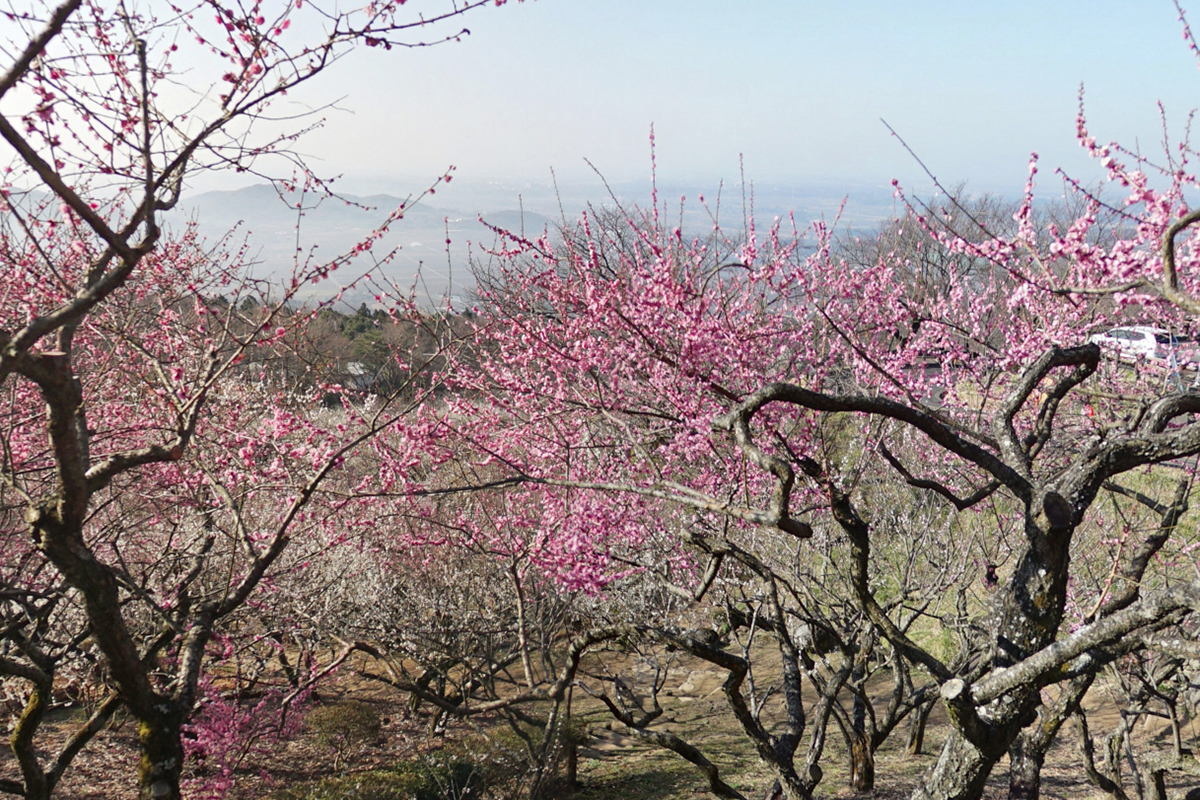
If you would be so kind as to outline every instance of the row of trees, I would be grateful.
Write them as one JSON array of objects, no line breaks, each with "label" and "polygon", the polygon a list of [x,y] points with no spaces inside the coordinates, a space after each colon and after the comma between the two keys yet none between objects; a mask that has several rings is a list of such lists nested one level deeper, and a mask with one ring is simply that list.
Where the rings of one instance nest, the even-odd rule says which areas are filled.
[{"label": "row of trees", "polygon": [[[906,219],[869,242],[838,241],[827,226],[789,227],[723,233],[693,239],[664,221],[659,205],[590,213],[555,237],[507,235],[480,274],[478,315],[450,320],[380,291],[386,319],[291,311],[294,292],[350,260],[298,261],[290,284],[269,291],[247,279],[240,255],[161,229],[158,217],[177,202],[190,169],[226,166],[256,172],[271,154],[295,159],[262,122],[272,100],[317,76],[349,46],[399,45],[482,4],[451,3],[442,14],[402,17],[400,4],[374,4],[352,14],[305,3],[277,9],[208,3],[162,12],[73,0],[11,8],[0,133],[15,153],[0,236],[3,525],[0,529],[0,679],[16,713],[10,741],[16,769],[0,791],[46,799],[106,720],[121,708],[138,722],[140,798],[180,797],[186,759],[205,759],[210,792],[223,791],[251,741],[282,734],[314,682],[359,651],[376,659],[371,674],[449,715],[504,714],[529,745],[533,796],[554,770],[575,686],[593,692],[630,731],[695,763],[718,796],[743,795],[698,746],[658,727],[660,680],[637,688],[634,676],[580,676],[582,657],[600,645],[689,653],[724,673],[727,707],[787,798],[811,798],[821,784],[830,723],[847,744],[854,788],[872,788],[875,751],[907,723],[916,748],[931,704],[944,705],[952,728],[916,798],[974,798],[1006,755],[1012,797],[1036,797],[1046,751],[1101,673],[1116,668],[1131,709],[1097,762],[1090,730],[1083,734],[1089,776],[1109,794],[1154,793],[1185,754],[1181,729],[1194,685],[1196,582],[1184,519],[1193,486],[1184,460],[1200,452],[1199,397],[1105,358],[1085,334],[1133,317],[1185,328],[1199,308],[1188,145],[1167,152],[1165,167],[1079,132],[1123,197],[1112,205],[1075,185],[1075,211],[1051,219],[1035,211],[1033,184],[1011,210],[952,200],[937,208],[911,201]],[[339,392],[322,343],[367,319],[398,336],[388,386],[363,402],[320,403]],[[1173,751],[1120,773],[1135,718],[1161,706],[1175,729]],[[179,49],[214,68],[216,91],[182,116],[169,107]],[[100,688],[93,713],[48,757],[43,722],[55,698]],[[757,641],[769,640],[784,668],[776,684],[762,686]],[[867,686],[884,673],[894,688],[881,712]],[[323,189],[308,176],[281,186],[289,199]],[[332,661],[312,654],[330,640],[338,644]],[[265,701],[277,728],[256,727]]]}]

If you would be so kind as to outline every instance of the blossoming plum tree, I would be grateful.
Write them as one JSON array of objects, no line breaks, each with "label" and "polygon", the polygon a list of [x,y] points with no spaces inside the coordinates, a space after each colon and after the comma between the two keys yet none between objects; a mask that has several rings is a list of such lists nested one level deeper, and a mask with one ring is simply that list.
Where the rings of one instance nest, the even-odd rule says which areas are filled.
[{"label": "blossoming plum tree", "polygon": [[[74,756],[118,704],[137,721],[141,751],[137,793],[144,798],[177,798],[184,757],[180,732],[191,717],[218,625],[243,611],[298,535],[330,542],[347,530],[331,522],[355,487],[341,486],[337,501],[321,492],[339,479],[338,468],[360,443],[405,420],[415,401],[377,404],[371,417],[314,420],[246,354],[282,345],[307,318],[285,308],[302,284],[316,282],[374,244],[385,229],[403,215],[403,205],[349,254],[328,262],[298,261],[289,284],[239,315],[237,301],[256,293],[238,253],[211,252],[190,233],[165,230],[162,215],[177,205],[194,171],[224,169],[278,179],[282,194],[324,190],[290,146],[312,120],[291,128],[267,118],[280,99],[322,75],[349,47],[416,47],[456,38],[465,31],[447,26],[486,0],[408,8],[401,2],[372,3],[358,9],[320,3],[113,3],[70,0],[53,5],[35,0],[8,4],[0,31],[6,63],[0,82],[0,133],[12,162],[5,169],[0,250],[6,276],[0,298],[0,383],[3,387],[3,597],[5,618],[0,675],[27,690],[11,743],[21,775],[0,782],[0,789],[30,798],[48,798]],[[41,762],[35,742],[59,669],[94,651],[114,693],[51,763]],[[213,306],[210,297],[233,294],[235,303]]]},{"label": "blossoming plum tree", "polygon": [[[614,569],[613,554],[634,547],[650,526],[677,531],[682,550],[709,560],[694,576],[698,597],[723,570],[734,569],[760,586],[749,616],[775,640],[782,658],[781,731],[767,730],[743,684],[746,659],[647,620],[638,633],[686,650],[729,671],[725,691],[732,711],[789,798],[810,798],[817,783],[829,696],[806,716],[799,684],[815,677],[795,622],[803,599],[765,554],[809,547],[814,536],[839,538],[851,598],[895,657],[933,681],[954,729],[915,798],[978,798],[994,766],[1010,751],[1032,779],[1014,782],[1014,796],[1037,796],[1038,743],[1019,737],[1043,710],[1041,688],[1095,672],[1126,652],[1149,647],[1200,606],[1200,584],[1168,575],[1146,580],[1148,560],[1179,528],[1155,528],[1110,558],[1123,588],[1070,630],[1063,629],[1072,597],[1072,552],[1097,518],[1096,497],[1122,475],[1200,452],[1199,398],[1144,370],[1129,372],[1086,341],[1088,334],[1137,314],[1176,329],[1188,326],[1198,255],[1184,190],[1196,186],[1182,145],[1153,186],[1144,157],[1094,143],[1080,122],[1080,142],[1102,161],[1126,198],[1118,209],[1084,193],[1082,211],[1064,227],[1034,224],[1035,161],[1011,230],[963,236],[914,204],[916,221],[937,245],[973,264],[966,274],[949,258],[942,290],[931,292],[904,279],[912,267],[885,246],[870,260],[852,266],[836,255],[827,227],[814,225],[812,255],[801,255],[794,228],[694,239],[664,222],[665,209],[621,212],[629,233],[617,248],[597,216],[588,215],[559,243],[510,235],[481,293],[486,346],[459,378],[471,390],[457,410],[480,461],[500,470],[548,520],[528,536],[560,541],[575,571],[599,586]],[[878,596],[883,511],[872,506],[871,476],[886,474],[938,499],[950,514],[971,515],[994,553],[1004,524],[1014,524],[1009,564],[963,576],[991,585],[964,658],[950,658],[929,648],[905,611]],[[1114,216],[1125,224],[1123,236],[1095,235]],[[807,734],[810,747],[801,763],[796,755]]]}]

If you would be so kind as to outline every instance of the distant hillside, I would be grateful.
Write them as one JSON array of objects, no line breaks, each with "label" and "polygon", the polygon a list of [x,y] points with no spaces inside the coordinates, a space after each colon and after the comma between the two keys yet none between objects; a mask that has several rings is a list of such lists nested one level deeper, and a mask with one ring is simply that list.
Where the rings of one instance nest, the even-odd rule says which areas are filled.
[{"label": "distant hillside", "polygon": [[[347,195],[340,199],[327,198],[303,210],[296,209],[297,194],[282,198],[273,186],[261,184],[234,191],[213,191],[189,197],[169,222],[179,224],[193,218],[208,241],[217,241],[231,231],[248,239],[257,277],[281,278],[290,274],[296,259],[313,258],[325,261],[350,250],[367,236],[401,204],[402,198],[383,194],[362,197]],[[417,203],[409,208],[369,255],[363,256],[334,275],[328,282],[309,290],[309,296],[328,297],[398,247],[395,258],[383,267],[383,275],[403,289],[414,287],[434,301],[446,294],[461,294],[470,284],[468,248],[492,245],[494,232],[478,222],[478,214]],[[550,222],[538,213],[501,210],[481,214],[488,222],[499,227],[539,234]],[[348,293],[345,300],[353,306],[372,299],[370,290]],[[417,285],[418,272],[423,280]]]}]

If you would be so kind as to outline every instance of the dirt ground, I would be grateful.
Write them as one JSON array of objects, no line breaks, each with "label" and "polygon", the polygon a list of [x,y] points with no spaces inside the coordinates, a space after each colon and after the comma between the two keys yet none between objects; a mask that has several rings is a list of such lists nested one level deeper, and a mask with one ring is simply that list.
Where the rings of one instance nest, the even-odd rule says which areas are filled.
[{"label": "dirt ground", "polygon": [[[684,663],[680,671],[685,677],[679,684],[666,684],[673,697],[661,698],[669,721],[664,726],[687,737],[723,767],[722,776],[749,797],[761,796],[770,783],[767,771],[756,762],[728,713],[721,690],[724,674],[700,664]],[[830,798],[870,797],[885,800],[908,797],[924,773],[933,765],[947,729],[944,713],[936,706],[929,720],[923,753],[914,757],[904,752],[908,728],[900,727],[876,756],[876,791],[864,796],[846,789],[845,750],[834,723],[830,722],[829,745],[822,765],[826,772],[818,794]],[[620,732],[622,726],[592,725],[593,738],[584,752],[589,761],[580,771],[586,786],[589,774],[602,781],[613,780],[623,772],[638,772],[640,762],[652,761],[664,766],[669,758],[682,763],[678,757],[655,750]],[[1052,748],[1043,771],[1042,797],[1046,800],[1098,800],[1109,797],[1089,784],[1082,770],[1076,729],[1068,724]],[[1094,691],[1085,705],[1093,735],[1110,730],[1120,719],[1115,706],[1099,691]],[[1200,777],[1177,773],[1170,776],[1168,787],[1171,800],[1200,800]],[[1002,760],[989,781],[987,799],[1007,797],[1008,763]],[[1169,728],[1163,722],[1138,731],[1146,745],[1168,746]],[[694,775],[690,781],[679,779],[680,794],[646,795],[662,797],[704,793],[704,782]],[[883,680],[872,697],[881,713],[891,684]],[[1200,742],[1200,723],[1191,721],[1184,738]],[[608,798],[608,793],[583,791],[583,797]],[[806,705],[815,698],[806,696]],[[729,763],[728,772],[721,761]]]},{"label": "dirt ground", "polygon": [[[707,796],[706,785],[698,771],[673,753],[646,745],[626,733],[595,700],[577,689],[572,714],[586,725],[588,736],[580,750],[578,800],[652,799]],[[725,676],[702,662],[676,657],[659,698],[665,711],[657,724],[688,739],[720,767],[724,779],[749,797],[761,797],[772,782],[729,712],[720,688]],[[346,696],[368,700],[381,716],[384,728],[378,741],[352,754],[347,770],[354,772],[388,766],[442,746],[444,740],[430,736],[428,714],[412,712],[403,698],[379,686],[344,677],[322,686],[321,697],[326,703]],[[933,764],[946,729],[944,718],[936,709],[930,720],[923,755],[911,756],[904,752],[907,729],[900,728],[878,754],[876,790],[868,795],[855,795],[847,789],[844,749],[835,725],[831,722],[820,795],[829,798],[869,797],[890,800],[907,797],[923,773]],[[116,800],[133,797],[132,782],[136,767],[135,732],[132,723],[118,719],[77,758],[55,795],[66,800]],[[269,797],[274,787],[303,785],[335,773],[334,754],[317,743],[311,733],[304,732],[239,771],[232,800]],[[1105,796],[1088,784],[1080,766],[1076,730],[1068,725],[1049,754],[1043,776],[1043,797],[1047,800],[1099,800]],[[581,680],[599,690],[598,677],[620,671],[636,694],[653,680],[654,667],[613,653],[593,659]],[[1094,735],[1108,730],[1118,720],[1115,708],[1100,691],[1094,691],[1085,704]],[[1168,786],[1171,800],[1200,800],[1200,777],[1173,772]],[[1169,745],[1169,731],[1160,724],[1138,730],[1141,745]],[[1007,790],[1007,764],[1003,761],[992,776],[986,798],[1004,798]],[[67,709],[54,712],[50,727],[62,737],[79,712]],[[478,739],[478,730],[458,722],[447,730],[445,742]],[[17,768],[7,748],[0,755],[0,778],[15,777]],[[1194,720],[1187,731],[1193,743],[1200,740],[1200,726]],[[759,676],[759,689],[768,685],[770,676]],[[888,686],[882,684],[876,698],[881,702]]]}]

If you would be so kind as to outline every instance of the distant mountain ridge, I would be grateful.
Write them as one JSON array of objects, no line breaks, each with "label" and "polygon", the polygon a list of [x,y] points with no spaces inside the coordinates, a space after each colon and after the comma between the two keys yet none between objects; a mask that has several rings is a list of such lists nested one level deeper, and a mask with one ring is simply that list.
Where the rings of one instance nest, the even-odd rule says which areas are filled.
[{"label": "distant mountain ridge", "polygon": [[[175,226],[194,220],[201,234],[209,241],[217,241],[233,231],[235,237],[246,236],[256,277],[282,279],[291,274],[295,259],[310,257],[326,261],[355,248],[407,200],[391,195],[325,197],[290,195],[285,199],[268,183],[227,191],[212,191],[190,196],[167,221]],[[472,251],[492,244],[496,234],[478,221],[480,216],[497,227],[537,234],[550,225],[550,219],[535,212],[506,209],[478,214],[416,202],[408,206],[373,249],[336,273],[330,280],[306,291],[314,299],[333,295],[397,247],[395,257],[382,268],[383,274],[403,290],[416,285],[421,276],[419,289],[435,301],[441,296],[459,294],[473,284],[469,272]],[[349,292],[344,299],[350,305],[373,301],[372,291]]]}]

